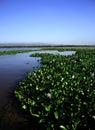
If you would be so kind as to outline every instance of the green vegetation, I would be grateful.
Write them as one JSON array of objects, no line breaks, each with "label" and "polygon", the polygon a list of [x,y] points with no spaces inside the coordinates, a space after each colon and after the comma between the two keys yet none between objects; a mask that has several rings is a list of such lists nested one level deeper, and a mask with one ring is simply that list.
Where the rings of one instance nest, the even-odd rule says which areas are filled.
[{"label": "green vegetation", "polygon": [[2,51],[1,50],[0,55],[9,55],[21,53],[30,52],[33,50],[12,50],[10,51]]},{"label": "green vegetation", "polygon": [[52,47],[54,46],[50,47],[42,47],[43,50],[56,50],[61,51],[72,50],[75,51],[73,50],[85,49],[89,50],[90,49],[95,49],[95,46],[60,46]]},{"label": "green vegetation", "polygon": [[81,130],[79,129],[88,130],[94,130],[95,128],[95,50],[93,49],[91,50],[87,49],[83,49],[81,50],[77,50],[76,54],[71,56],[64,56],[48,54],[34,54],[31,56],[38,56],[42,57],[42,67],[37,70],[36,71],[35,69],[33,73],[28,73],[25,79],[19,83],[18,87],[15,91],[15,95],[19,101],[19,104],[20,102],[22,108],[32,116],[36,118],[43,129],[50,130],[56,130],[60,129],[65,130]]},{"label": "green vegetation", "polygon": [[[25,48],[25,47],[29,48],[34,47],[41,48],[41,50],[52,50],[65,51],[71,50],[76,51],[80,49],[81,50],[87,49],[87,50],[91,49],[91,50],[95,49],[95,46],[51,46],[53,47],[47,46],[0,46],[0,48],[7,48],[5,47],[10,48],[18,48],[16,47],[21,48]],[[30,51],[34,52],[32,51],[38,51],[40,50],[11,50],[9,51],[0,51],[0,55],[9,55],[21,53],[32,52]]]}]

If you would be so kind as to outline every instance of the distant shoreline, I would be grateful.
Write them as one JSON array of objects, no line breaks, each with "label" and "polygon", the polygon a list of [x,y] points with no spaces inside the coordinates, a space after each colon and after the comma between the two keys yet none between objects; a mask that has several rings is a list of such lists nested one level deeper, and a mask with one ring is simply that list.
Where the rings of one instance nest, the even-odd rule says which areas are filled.
[{"label": "distant shoreline", "polygon": [[0,48],[13,48],[11,47],[15,48],[20,47],[18,48],[23,47],[23,48],[26,47],[24,48],[28,47],[26,48],[35,47],[95,47],[95,45],[60,45],[62,44],[58,45],[45,45],[47,44],[43,45],[41,45],[35,44],[37,45],[31,44],[0,44]]}]

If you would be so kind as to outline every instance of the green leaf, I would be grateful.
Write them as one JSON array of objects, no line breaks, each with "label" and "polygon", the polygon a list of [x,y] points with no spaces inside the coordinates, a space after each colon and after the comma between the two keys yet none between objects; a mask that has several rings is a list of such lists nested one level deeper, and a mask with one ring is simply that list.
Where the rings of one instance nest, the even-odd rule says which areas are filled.
[{"label": "green leaf", "polygon": [[95,119],[95,116],[92,116],[93,119]]},{"label": "green leaf", "polygon": [[60,125],[60,128],[63,130],[68,130],[62,125]]},{"label": "green leaf", "polygon": [[35,101],[32,101],[32,105],[34,106],[35,105]]},{"label": "green leaf", "polygon": [[45,121],[45,119],[41,119],[40,118],[39,123],[44,123]]},{"label": "green leaf", "polygon": [[54,113],[55,118],[58,119],[58,112],[56,110]]},{"label": "green leaf", "polygon": [[32,116],[39,117],[41,117],[37,114],[32,114]]},{"label": "green leaf", "polygon": [[26,105],[23,105],[22,108],[25,109],[26,109]]},{"label": "green leaf", "polygon": [[47,111],[50,111],[51,107],[51,105],[49,105],[45,107],[46,112]]}]

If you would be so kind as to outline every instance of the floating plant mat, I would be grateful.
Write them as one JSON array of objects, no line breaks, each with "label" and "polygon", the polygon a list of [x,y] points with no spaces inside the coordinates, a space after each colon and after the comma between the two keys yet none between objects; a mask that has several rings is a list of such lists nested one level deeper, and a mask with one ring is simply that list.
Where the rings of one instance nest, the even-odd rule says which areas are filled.
[{"label": "floating plant mat", "polygon": [[81,130],[79,129],[94,130],[95,128],[95,50],[87,50],[83,49],[85,50],[77,50],[77,52],[73,55],[69,56],[65,56],[49,54],[32,54],[32,56],[42,57],[41,61],[42,65],[42,67],[32,73],[30,72],[23,81],[20,82],[17,88],[14,93],[17,98],[17,99],[21,105],[21,108],[25,110],[25,112],[31,113],[30,114],[30,116],[33,117],[37,118],[38,122],[44,129],[49,130],[56,130],[60,129],[67,130]]}]

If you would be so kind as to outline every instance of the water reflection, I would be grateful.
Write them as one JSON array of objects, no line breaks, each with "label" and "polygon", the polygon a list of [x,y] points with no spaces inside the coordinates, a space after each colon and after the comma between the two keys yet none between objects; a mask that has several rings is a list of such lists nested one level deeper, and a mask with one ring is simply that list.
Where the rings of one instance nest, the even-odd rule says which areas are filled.
[{"label": "water reflection", "polygon": [[28,56],[32,53],[29,52],[29,53],[20,54],[14,55],[0,56],[0,110],[1,108],[5,103],[8,99],[7,99],[9,94],[14,88],[15,87],[17,86],[18,81],[22,80],[25,76],[27,72],[32,71],[33,67],[39,67],[41,66],[39,62],[37,61],[41,58],[30,57]]},{"label": "water reflection", "polygon": [[38,53],[41,54],[43,53],[54,54],[56,55],[57,54],[65,56],[72,55],[76,53],[76,51],[66,51],[62,52],[55,50],[42,50],[38,51],[33,51],[32,54]]}]

